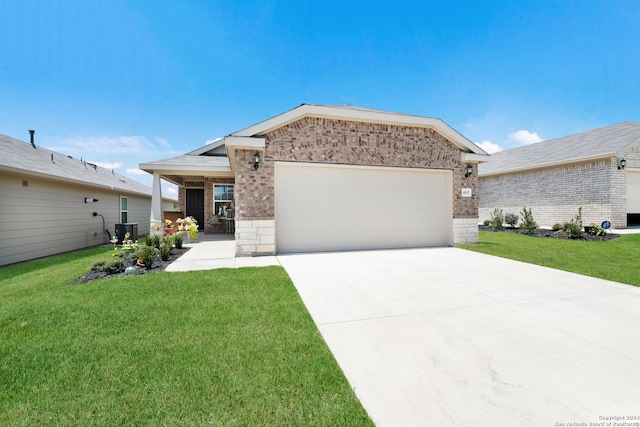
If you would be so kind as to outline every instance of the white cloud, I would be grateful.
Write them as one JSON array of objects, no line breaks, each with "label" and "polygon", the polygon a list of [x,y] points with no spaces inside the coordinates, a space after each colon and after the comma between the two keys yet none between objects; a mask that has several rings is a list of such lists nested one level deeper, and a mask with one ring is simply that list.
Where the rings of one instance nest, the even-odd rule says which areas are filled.
[{"label": "white cloud", "polygon": [[93,163],[103,168],[108,169],[117,169],[122,167],[124,163],[120,162],[102,162],[94,161],[91,163]]},{"label": "white cloud", "polygon": [[475,144],[477,145],[489,154],[492,154],[503,150],[504,149],[497,144],[496,144],[490,141],[484,141]]},{"label": "white cloud", "polygon": [[127,168],[125,172],[131,175],[149,175],[148,173],[140,169],[136,168]]},{"label": "white cloud", "polygon": [[508,134],[509,141],[515,142],[521,145],[527,145],[543,141],[543,139],[535,132],[530,132],[526,130],[519,130]]},{"label": "white cloud", "polygon": [[178,193],[178,192],[175,186],[167,186],[162,189],[163,194],[172,197],[170,196],[175,196],[177,199]]},{"label": "white cloud", "polygon": [[155,137],[155,140],[161,145],[168,148],[172,148],[171,147],[167,140],[163,138],[159,137]]}]

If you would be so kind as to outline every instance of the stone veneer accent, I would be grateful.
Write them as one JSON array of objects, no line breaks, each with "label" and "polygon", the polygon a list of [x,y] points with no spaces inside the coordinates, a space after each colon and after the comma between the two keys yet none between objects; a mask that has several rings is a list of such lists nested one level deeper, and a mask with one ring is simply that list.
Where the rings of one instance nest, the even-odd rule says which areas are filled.
[{"label": "stone veneer accent", "polygon": [[[236,174],[235,186],[236,202],[236,223],[237,255],[249,255],[253,246],[258,250],[258,234],[249,230],[264,230],[262,221],[270,221],[275,228],[274,161],[305,162],[354,165],[436,169],[448,169],[453,171],[453,218],[458,219],[473,219],[477,227],[478,215],[478,188],[477,167],[469,178],[464,178],[466,165],[461,162],[461,150],[447,139],[432,129],[426,128],[350,121],[311,117],[305,117],[266,134],[266,141],[259,169],[254,171],[252,157],[255,150],[237,150],[235,162]],[[472,197],[465,198],[461,196],[461,188],[472,188]],[[243,234],[238,229],[242,223]],[[271,249],[275,252],[275,241]],[[267,250],[267,245],[259,248]]]},{"label": "stone veneer accent", "polygon": [[236,230],[235,234],[236,242],[236,255],[240,256],[253,255],[269,255],[275,253],[275,220],[238,220],[236,223]]},{"label": "stone veneer accent", "polygon": [[504,213],[512,213],[519,214],[524,206],[531,207],[534,218],[540,226],[551,226],[557,223],[564,223],[577,215],[578,208],[582,207],[583,224],[587,225],[591,223],[599,224],[605,220],[611,221],[614,228],[623,228],[627,227],[626,208],[626,172],[618,169],[618,162],[616,158],[604,160],[494,176],[480,177],[479,193],[480,205],[479,212],[480,220],[490,219],[491,212],[496,208],[503,209]]},{"label": "stone veneer accent", "polygon": [[453,218],[453,240],[454,244],[471,243],[478,243],[478,219],[474,218]]}]

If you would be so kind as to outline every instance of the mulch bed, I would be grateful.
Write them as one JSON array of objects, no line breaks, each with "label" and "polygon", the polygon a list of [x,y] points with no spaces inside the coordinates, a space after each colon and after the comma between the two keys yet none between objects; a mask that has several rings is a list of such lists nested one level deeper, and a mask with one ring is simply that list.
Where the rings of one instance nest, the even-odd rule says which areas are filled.
[{"label": "mulch bed", "polygon": [[[585,233],[582,238],[576,239],[572,239],[569,234],[545,229],[538,229],[532,233],[525,233],[522,229],[506,227],[503,230],[495,232],[505,232],[522,234],[526,234],[535,237],[542,237],[564,239],[594,241],[605,241],[615,239],[621,236],[617,234],[609,233],[603,236],[598,236]],[[488,231],[495,231],[491,228],[481,224],[478,229]]]},{"label": "mulch bed", "polygon": [[[180,249],[173,248],[168,260],[164,261],[160,259],[154,263],[150,269],[147,269],[143,267],[136,267],[135,273],[130,275],[137,275],[157,273],[165,270],[167,266],[177,259],[189,250],[188,246]],[[90,271],[70,283],[73,284],[80,284],[89,282],[95,280],[126,276],[127,274],[123,272],[115,274],[110,274],[106,272]]]}]

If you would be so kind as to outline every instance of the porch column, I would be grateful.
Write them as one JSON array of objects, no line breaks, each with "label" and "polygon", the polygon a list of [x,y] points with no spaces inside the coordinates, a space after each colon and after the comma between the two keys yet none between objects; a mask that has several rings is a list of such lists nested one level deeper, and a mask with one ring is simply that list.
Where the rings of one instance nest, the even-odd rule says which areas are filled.
[{"label": "porch column", "polygon": [[150,228],[150,234],[163,234],[164,227],[162,215],[162,202],[161,181],[159,173],[154,172],[153,175],[152,198],[151,205]]}]

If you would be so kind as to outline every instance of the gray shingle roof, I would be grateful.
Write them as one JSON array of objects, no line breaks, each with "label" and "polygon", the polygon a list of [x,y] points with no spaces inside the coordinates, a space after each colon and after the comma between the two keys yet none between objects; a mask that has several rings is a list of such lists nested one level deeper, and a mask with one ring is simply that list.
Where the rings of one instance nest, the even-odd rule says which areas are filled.
[{"label": "gray shingle roof", "polygon": [[479,175],[483,176],[551,166],[562,164],[578,162],[583,160],[610,157],[624,157],[625,153],[635,146],[640,143],[640,123],[632,122],[623,122],[616,124],[580,133],[533,144],[492,154],[488,161],[479,165]]},{"label": "gray shingle roof", "polygon": [[4,170],[45,177],[60,180],[79,183],[102,188],[116,189],[127,192],[148,195],[152,195],[152,189],[148,186],[112,171],[80,160],[39,146],[34,147],[30,144],[4,135],[0,135],[0,170]]}]

